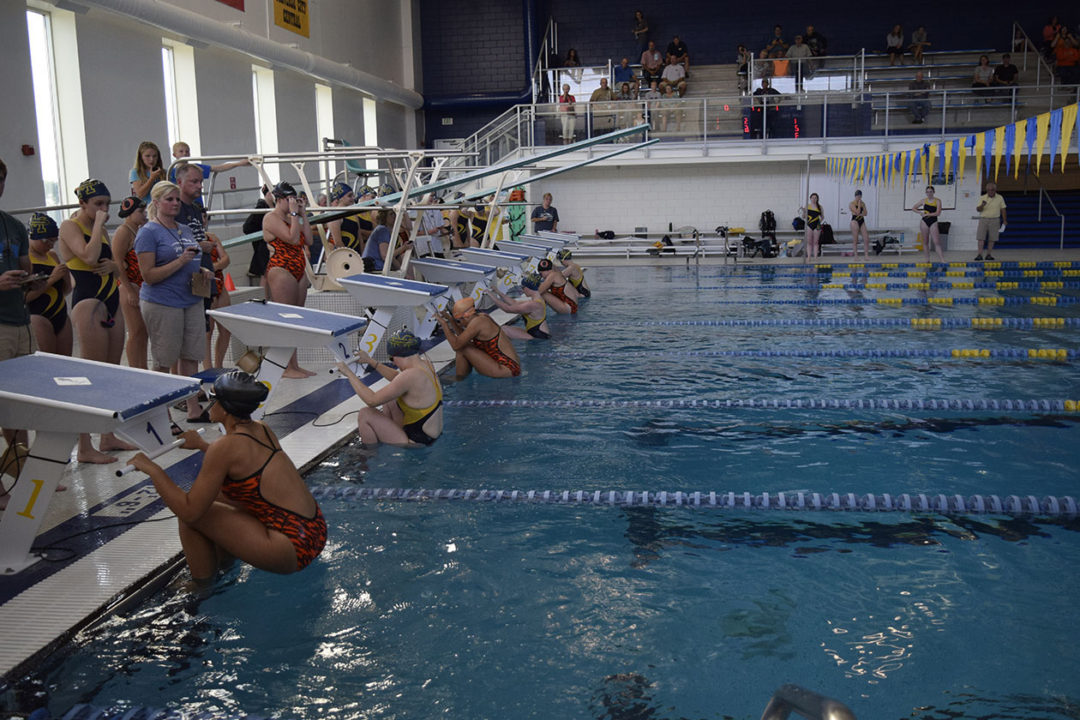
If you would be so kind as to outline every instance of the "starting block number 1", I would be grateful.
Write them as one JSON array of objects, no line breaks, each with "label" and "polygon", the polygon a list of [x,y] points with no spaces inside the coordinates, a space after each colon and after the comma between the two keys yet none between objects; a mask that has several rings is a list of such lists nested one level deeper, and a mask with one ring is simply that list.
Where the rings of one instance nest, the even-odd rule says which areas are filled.
[{"label": "starting block number 1", "polygon": [[16,513],[19,516],[27,518],[31,520],[35,519],[32,513],[43,486],[43,481],[39,479],[31,479],[30,481],[34,486],[26,506],[23,510]]}]

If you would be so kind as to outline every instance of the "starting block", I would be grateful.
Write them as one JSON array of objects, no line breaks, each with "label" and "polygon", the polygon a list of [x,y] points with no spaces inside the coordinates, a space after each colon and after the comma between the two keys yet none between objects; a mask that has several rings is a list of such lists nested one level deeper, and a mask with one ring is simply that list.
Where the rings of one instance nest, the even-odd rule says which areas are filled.
[{"label": "starting block", "polygon": [[299,347],[325,346],[337,360],[344,362],[353,357],[346,337],[359,332],[367,326],[367,321],[354,316],[271,302],[251,301],[207,312],[247,346],[264,348],[264,357],[256,377],[271,388],[266,400],[251,416],[255,419],[262,417],[265,407],[293,353]]},{"label": "starting block", "polygon": [[[492,281],[496,279],[497,268],[487,265],[480,265],[436,258],[417,258],[410,261],[409,267],[420,272],[424,280],[434,283],[447,285],[450,289],[451,298],[455,301],[467,295],[479,303],[483,291],[490,288]],[[465,292],[469,283],[473,284],[471,291]]]},{"label": "starting block", "polygon": [[535,245],[517,241],[503,240],[499,240],[495,242],[496,250],[523,254],[529,257],[534,258],[538,261],[545,258],[554,260],[555,252],[553,248],[547,246]]},{"label": "starting block", "polygon": [[535,270],[535,262],[527,255],[513,251],[504,251],[476,248],[462,248],[458,252],[462,261],[480,265],[486,265],[506,268],[510,271],[508,276],[513,280],[511,286],[520,284],[523,272]]},{"label": "starting block", "polygon": [[[437,323],[436,316],[450,302],[450,289],[443,285],[372,274],[361,274],[339,279],[339,284],[364,306],[376,309],[361,342],[362,349],[373,355],[378,348],[397,307],[408,307],[414,310],[411,330],[422,340],[429,338]],[[423,308],[425,312],[422,319],[416,316],[415,308]]]},{"label": "starting block", "polygon": [[527,244],[550,248],[557,251],[563,249],[569,244],[567,240],[559,238],[553,238],[537,235],[522,234],[519,238],[519,242]]},{"label": "starting block", "polygon": [[198,393],[199,384],[197,379],[40,352],[0,362],[0,423],[1,427],[33,430],[36,436],[0,522],[0,572],[12,575],[39,561],[29,552],[80,433],[115,433],[153,457],[175,446],[170,430],[169,406]]},{"label": "starting block", "polygon": [[561,240],[568,244],[578,244],[580,241],[580,235],[576,233],[572,233],[556,232],[543,230],[536,233],[536,234],[542,237],[554,240]]}]

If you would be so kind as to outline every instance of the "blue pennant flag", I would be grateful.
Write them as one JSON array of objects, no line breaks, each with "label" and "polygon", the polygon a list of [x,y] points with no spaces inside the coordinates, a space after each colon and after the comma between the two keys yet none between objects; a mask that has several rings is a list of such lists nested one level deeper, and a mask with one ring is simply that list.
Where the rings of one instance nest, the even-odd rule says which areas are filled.
[{"label": "blue pennant flag", "polygon": [[1053,171],[1055,159],[1058,153],[1063,120],[1063,109],[1059,108],[1052,111],[1050,117],[1049,142],[1050,142],[1049,153],[1050,163],[1049,167],[1051,172]]},{"label": "blue pennant flag", "polygon": [[1006,165],[1006,176],[1011,172],[1011,164],[1015,139],[1015,123],[1011,123],[1005,127],[1005,138],[1004,142],[1005,150],[1004,150]]},{"label": "blue pennant flag", "polygon": [[1025,139],[1027,155],[1027,174],[1030,174],[1032,163],[1031,158],[1036,137],[1038,131],[1037,124],[1037,117],[1034,116],[1027,119]]}]

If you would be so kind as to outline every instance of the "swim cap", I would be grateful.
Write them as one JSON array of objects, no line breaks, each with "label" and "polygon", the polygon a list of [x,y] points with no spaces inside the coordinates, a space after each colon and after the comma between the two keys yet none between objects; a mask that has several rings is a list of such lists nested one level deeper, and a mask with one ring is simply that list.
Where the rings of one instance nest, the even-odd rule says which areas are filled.
[{"label": "swim cap", "polygon": [[566,249],[562,249],[558,251],[556,256],[559,261],[564,261],[568,260],[572,258],[572,254],[570,250]]},{"label": "swim cap", "polygon": [[386,341],[386,351],[389,356],[396,357],[406,357],[414,355],[420,352],[421,340],[408,329],[404,328],[389,336]]},{"label": "swim cap", "polygon": [[378,190],[378,194],[380,197],[392,194],[396,191],[394,187],[388,183],[385,183],[380,186]]},{"label": "swim cap", "polygon": [[856,190],[854,194],[856,196],[862,196],[862,194],[863,194],[861,190]]},{"label": "swim cap", "polygon": [[273,188],[272,193],[275,198],[282,198],[295,197],[297,193],[294,187],[288,183],[283,181],[280,182]]},{"label": "swim cap", "polygon": [[338,182],[333,185],[329,194],[329,198],[331,202],[336,202],[351,192],[352,192],[352,188],[344,182]]},{"label": "swim cap", "polygon": [[368,185],[363,185],[357,192],[358,197],[362,197],[370,195],[375,195],[376,191],[372,187]]},{"label": "swim cap", "polygon": [[141,208],[145,208],[146,206],[142,199],[136,196],[131,196],[123,199],[118,215],[121,219],[129,217],[134,212]]},{"label": "swim cap", "polygon": [[464,315],[469,310],[475,308],[475,300],[471,297],[465,297],[455,302],[452,308],[452,315],[456,317]]},{"label": "swim cap", "polygon": [[550,259],[544,258],[539,261],[538,266],[538,270],[542,272],[548,271],[553,269],[553,265]]},{"label": "swim cap", "polygon": [[83,181],[75,190],[75,194],[80,202],[86,202],[95,197],[100,196],[111,196],[110,192],[102,181],[93,178]]},{"label": "swim cap", "polygon": [[538,289],[542,282],[542,277],[536,273],[528,273],[523,276],[521,283],[522,287],[534,290]]},{"label": "swim cap", "polygon": [[257,380],[254,376],[239,369],[235,369],[218,376],[214,383],[212,394],[226,412],[240,419],[250,419],[251,414],[256,410],[269,394],[269,389],[267,385]]},{"label": "swim cap", "polygon": [[48,239],[58,237],[58,227],[54,220],[47,215],[40,213],[33,213],[28,224],[29,230],[29,238],[35,240]]}]

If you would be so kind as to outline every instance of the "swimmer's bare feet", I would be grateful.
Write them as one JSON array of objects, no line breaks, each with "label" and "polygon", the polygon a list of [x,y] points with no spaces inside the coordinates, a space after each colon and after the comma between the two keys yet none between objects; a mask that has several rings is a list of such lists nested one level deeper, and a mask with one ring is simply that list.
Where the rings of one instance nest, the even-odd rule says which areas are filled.
[{"label": "swimmer's bare feet", "polygon": [[80,449],[77,453],[76,457],[78,462],[92,464],[108,464],[116,462],[118,459],[92,448],[86,449]]},{"label": "swimmer's bare feet", "polygon": [[282,374],[282,378],[305,378],[310,376],[306,372],[296,368],[287,367]]},{"label": "swimmer's bare feet", "polygon": [[137,450],[137,447],[128,443],[124,442],[111,433],[101,435],[99,443],[99,449],[106,452],[113,451],[130,451]]}]

